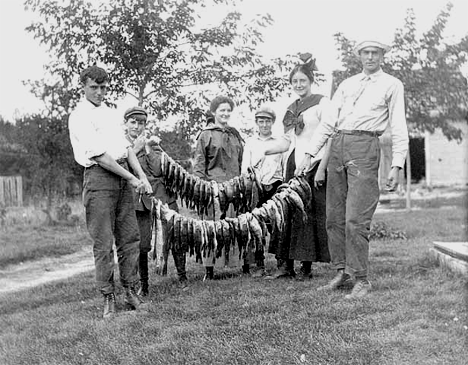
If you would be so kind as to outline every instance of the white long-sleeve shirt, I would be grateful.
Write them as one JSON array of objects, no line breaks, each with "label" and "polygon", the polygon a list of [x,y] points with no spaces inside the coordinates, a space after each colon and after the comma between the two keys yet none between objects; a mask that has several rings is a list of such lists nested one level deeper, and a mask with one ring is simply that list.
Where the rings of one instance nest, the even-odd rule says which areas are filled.
[{"label": "white long-sleeve shirt", "polygon": [[89,167],[97,163],[91,159],[107,152],[110,156],[116,160],[127,157],[128,152],[127,149],[131,144],[126,138],[122,127],[119,122],[122,118],[115,111],[104,105],[96,106],[84,98],[78,104],[74,111],[69,115],[69,133],[75,159],[79,164],[85,167]]},{"label": "white long-sleeve shirt", "polygon": [[246,173],[249,166],[256,166],[259,161],[264,157],[262,164],[257,169],[262,184],[267,185],[273,184],[274,182],[283,180],[283,154],[277,154],[264,156],[264,148],[263,147],[271,141],[277,140],[277,138],[273,136],[262,138],[258,134],[249,138],[246,142],[244,148],[241,172]]},{"label": "white long-sleeve shirt", "polygon": [[392,140],[392,166],[403,167],[407,153],[409,140],[406,122],[404,99],[404,88],[402,82],[396,78],[380,70],[370,75],[363,73],[350,77],[341,83],[332,99],[332,107],[335,115],[326,123],[321,123],[310,141],[308,152],[314,157],[326,142],[329,136],[334,132],[335,128],[339,130],[360,130],[376,132],[382,134],[390,124]]}]

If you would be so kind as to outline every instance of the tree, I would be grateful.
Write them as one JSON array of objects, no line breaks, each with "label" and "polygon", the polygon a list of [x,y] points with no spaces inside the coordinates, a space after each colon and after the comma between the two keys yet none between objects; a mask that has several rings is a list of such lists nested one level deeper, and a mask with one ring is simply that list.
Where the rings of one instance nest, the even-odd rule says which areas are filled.
[{"label": "tree", "polygon": [[[271,24],[273,19],[268,15],[260,15],[247,22],[236,9],[229,12],[215,25],[210,27],[204,25],[207,20],[198,15],[206,8],[216,6],[220,9],[234,6],[235,0],[167,0],[163,1],[139,0],[109,0],[97,6],[83,0],[70,0],[66,3],[49,0],[26,0],[25,4],[27,8],[39,14],[43,19],[26,28],[42,43],[48,46],[55,59],[47,68],[48,74],[57,75],[58,79],[37,84],[36,91],[55,103],[54,112],[67,113],[77,100],[76,76],[85,66],[95,63],[104,64],[112,76],[112,92],[114,97],[120,97],[126,94],[134,96],[136,104],[146,106],[160,120],[176,114],[182,139],[190,140],[202,126],[203,113],[214,93],[223,93],[233,97],[238,104],[245,103],[254,110],[260,102],[274,99],[281,94],[287,84],[287,80],[281,76],[290,61],[278,59],[264,61],[254,49],[262,40],[261,29]],[[62,99],[53,93],[60,86]]]},{"label": "tree", "polygon": [[[467,80],[461,71],[461,67],[466,64],[468,57],[468,34],[455,44],[449,44],[444,41],[443,34],[453,6],[450,2],[440,12],[431,28],[418,38],[416,33],[415,16],[412,9],[408,9],[404,27],[396,30],[392,48],[386,58],[383,69],[401,80],[405,87],[406,116],[409,128],[412,132],[434,131],[438,127],[449,140],[454,139],[458,141],[462,139],[461,130],[452,122],[468,121],[467,107],[468,103],[468,95]],[[335,37],[345,70],[334,72],[334,78],[335,86],[348,77],[361,71],[359,60],[351,53],[355,43],[339,32]]]}]

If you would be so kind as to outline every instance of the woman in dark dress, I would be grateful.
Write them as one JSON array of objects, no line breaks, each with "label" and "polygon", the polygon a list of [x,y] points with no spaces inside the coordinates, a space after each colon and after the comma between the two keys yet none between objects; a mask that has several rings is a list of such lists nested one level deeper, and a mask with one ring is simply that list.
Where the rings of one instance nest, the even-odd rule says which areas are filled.
[{"label": "woman in dark dress", "polygon": [[[214,122],[208,123],[197,139],[194,162],[194,175],[208,181],[214,180],[219,183],[229,180],[241,174],[241,170],[244,142],[239,133],[234,127],[229,126],[230,117],[235,104],[230,98],[223,96],[217,96],[212,101],[210,105],[210,110],[214,118]],[[213,257],[210,256],[203,259],[206,272],[204,280],[209,279],[213,279],[214,265]],[[238,251],[229,254],[229,266],[238,266]],[[232,204],[226,213],[226,217],[236,217]],[[221,258],[216,259],[216,267],[222,267],[225,265],[223,254]],[[216,216],[208,218],[215,220],[220,219],[219,211]],[[236,251],[237,247],[232,247],[231,250]]]},{"label": "woman in dark dress", "polygon": [[[308,219],[305,224],[298,219],[293,219],[285,235],[285,239],[277,245],[270,247],[269,252],[274,254],[278,262],[278,269],[268,278],[295,277],[299,279],[307,279],[312,277],[311,268],[313,262],[330,262],[326,229],[326,185],[325,174],[327,162],[326,147],[314,158],[311,169],[304,174],[312,190],[312,199],[306,210]],[[294,176],[304,159],[308,144],[313,133],[321,122],[330,116],[330,100],[322,95],[313,94],[311,88],[314,81],[315,60],[312,59],[310,54],[306,54],[301,64],[296,65],[290,74],[289,79],[293,91],[300,97],[287,108],[283,122],[285,134],[279,145],[273,145],[265,151],[265,154],[284,152],[288,148],[286,155],[285,181],[289,181]],[[301,261],[300,273],[296,276],[294,265],[294,260]]]}]

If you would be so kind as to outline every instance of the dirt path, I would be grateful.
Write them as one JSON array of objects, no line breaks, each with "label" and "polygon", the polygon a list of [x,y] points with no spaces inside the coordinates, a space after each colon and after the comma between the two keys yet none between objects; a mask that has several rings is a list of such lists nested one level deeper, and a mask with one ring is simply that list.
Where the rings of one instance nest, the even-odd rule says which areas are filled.
[{"label": "dirt path", "polygon": [[28,262],[22,264],[9,266],[4,270],[0,270],[0,294],[5,293],[9,293],[23,290],[53,281],[66,279],[77,274],[89,271],[94,269],[94,264],[91,247],[87,248],[76,253],[54,258],[45,258],[40,260]]}]

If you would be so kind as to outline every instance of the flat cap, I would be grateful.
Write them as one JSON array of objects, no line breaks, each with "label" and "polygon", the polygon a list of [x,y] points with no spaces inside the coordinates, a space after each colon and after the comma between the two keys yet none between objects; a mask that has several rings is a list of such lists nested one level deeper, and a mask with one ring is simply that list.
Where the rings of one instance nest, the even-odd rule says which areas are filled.
[{"label": "flat cap", "polygon": [[138,106],[136,106],[126,110],[124,114],[124,119],[128,119],[130,116],[139,115],[144,115],[146,118],[148,115],[147,111],[143,108]]},{"label": "flat cap", "polygon": [[255,116],[256,118],[261,116],[271,118],[274,122],[276,118],[276,115],[274,111],[271,107],[264,105],[263,105],[259,107],[255,113]]},{"label": "flat cap", "polygon": [[360,51],[368,47],[374,47],[382,49],[384,53],[385,52],[389,51],[392,47],[388,45],[379,41],[373,40],[366,40],[364,41],[358,42],[354,48],[354,55],[359,56]]}]

